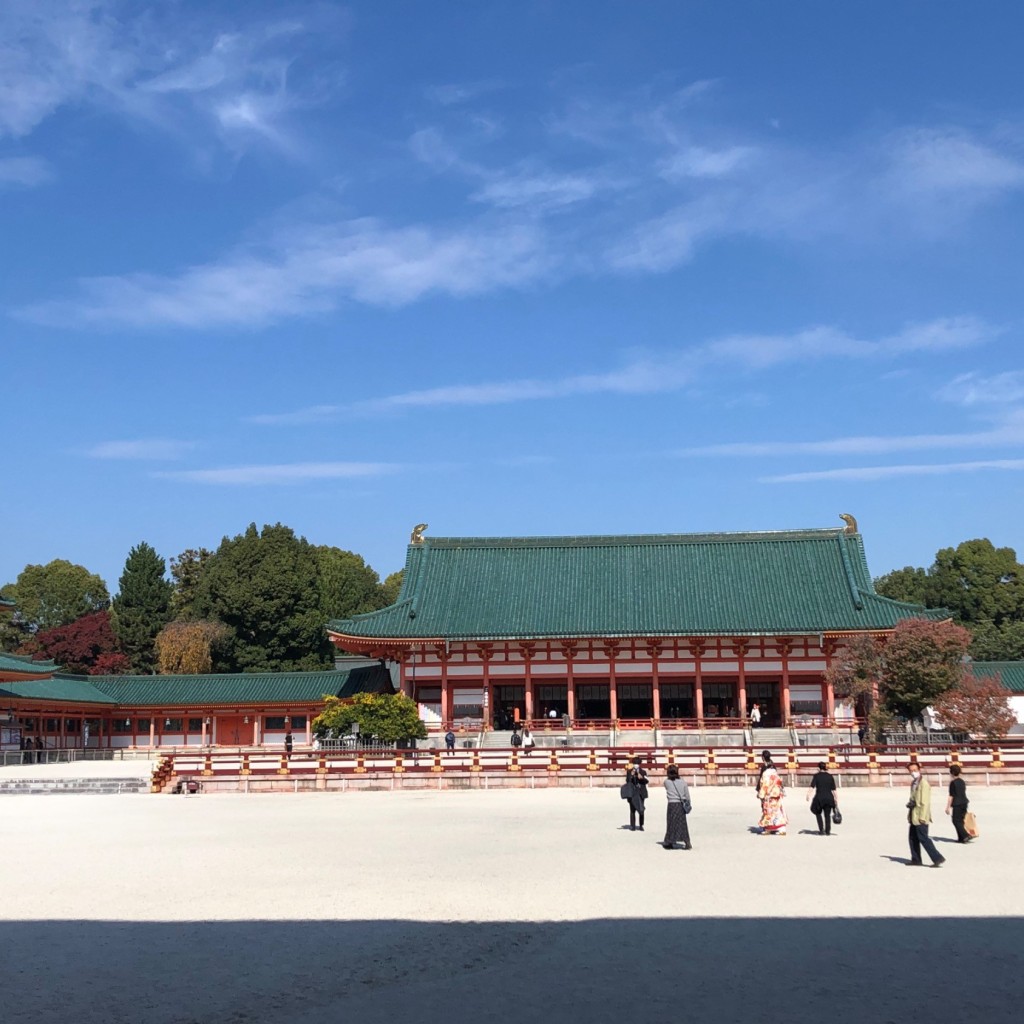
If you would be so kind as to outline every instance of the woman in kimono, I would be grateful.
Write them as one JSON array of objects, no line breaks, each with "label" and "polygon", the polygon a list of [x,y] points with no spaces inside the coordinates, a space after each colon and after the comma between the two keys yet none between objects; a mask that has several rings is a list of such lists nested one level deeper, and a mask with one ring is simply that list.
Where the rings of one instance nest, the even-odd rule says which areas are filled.
[{"label": "woman in kimono", "polygon": [[665,849],[674,849],[677,843],[681,843],[684,850],[692,849],[688,828],[687,816],[690,808],[690,796],[687,784],[680,776],[677,765],[672,764],[667,767],[667,776],[665,784],[667,803],[667,823],[665,837],[662,844]]},{"label": "woman in kimono", "polygon": [[781,778],[773,763],[770,751],[765,750],[762,754],[763,767],[758,786],[758,796],[761,802],[762,813],[759,823],[762,835],[785,835],[788,823],[783,806],[784,789]]}]

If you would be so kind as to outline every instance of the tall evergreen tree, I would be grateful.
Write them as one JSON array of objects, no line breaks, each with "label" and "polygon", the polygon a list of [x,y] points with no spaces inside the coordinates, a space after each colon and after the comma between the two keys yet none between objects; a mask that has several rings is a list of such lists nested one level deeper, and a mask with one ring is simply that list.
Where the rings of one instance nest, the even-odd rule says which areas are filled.
[{"label": "tall evergreen tree", "polygon": [[198,549],[188,549],[170,560],[170,573],[173,580],[174,591],[171,604],[175,619],[189,620],[196,617],[193,607],[201,578],[207,562],[214,552],[202,547]]},{"label": "tall evergreen tree", "polygon": [[149,544],[143,542],[130,550],[119,582],[120,590],[113,600],[112,624],[121,648],[129,658],[133,673],[148,674],[156,670],[157,661],[155,637],[171,619],[170,605],[173,589],[172,585],[165,577],[166,563]]},{"label": "tall evergreen tree", "polygon": [[222,655],[215,655],[215,671],[292,671],[328,667],[331,663],[331,646],[327,639],[320,604],[320,574],[316,550],[303,538],[297,538],[291,529],[280,524],[264,526],[262,533],[252,523],[243,535],[224,539],[204,568],[193,608],[194,615],[222,622],[231,630]]},{"label": "tall evergreen tree", "polygon": [[318,546],[313,549],[317,557],[320,585],[320,610],[325,621],[373,611],[386,605],[378,574],[358,555],[332,546]]}]

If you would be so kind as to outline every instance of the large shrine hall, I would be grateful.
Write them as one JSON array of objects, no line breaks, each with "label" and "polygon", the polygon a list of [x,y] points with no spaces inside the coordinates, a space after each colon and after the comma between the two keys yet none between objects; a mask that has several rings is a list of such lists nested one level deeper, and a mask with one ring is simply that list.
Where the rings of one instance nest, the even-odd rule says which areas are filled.
[{"label": "large shrine hall", "polygon": [[402,590],[396,603],[383,610],[327,624],[330,637],[339,648],[395,663],[401,690],[417,701],[428,725],[441,729],[457,724],[500,728],[517,721],[542,725],[560,721],[571,727],[740,727],[756,703],[763,726],[788,727],[795,719],[827,725],[835,721],[838,709],[824,675],[837,650],[852,634],[885,634],[909,616],[944,617],[943,613],[891,600],[876,594],[855,520],[845,515],[846,526],[828,529],[740,533],[514,538],[433,538],[417,527],[409,544]]}]

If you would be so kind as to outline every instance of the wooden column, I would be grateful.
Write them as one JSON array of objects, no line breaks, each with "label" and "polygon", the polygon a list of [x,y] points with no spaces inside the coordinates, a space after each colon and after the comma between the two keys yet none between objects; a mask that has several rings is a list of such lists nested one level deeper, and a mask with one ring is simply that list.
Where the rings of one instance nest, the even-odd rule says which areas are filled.
[{"label": "wooden column", "polygon": [[654,722],[659,723],[661,719],[661,703],[659,669],[658,661],[661,650],[660,644],[653,642],[646,643],[646,649],[652,663],[652,698],[653,704],[652,711]]},{"label": "wooden column", "polygon": [[602,644],[602,650],[608,660],[610,716],[613,722],[618,720],[617,679],[615,669],[615,661],[619,651],[618,646],[613,643]]},{"label": "wooden column", "polygon": [[734,644],[734,649],[737,657],[738,669],[737,698],[737,710],[740,718],[745,719],[747,712],[746,669],[745,658],[750,645],[749,641],[745,639],[735,639]]},{"label": "wooden column", "polygon": [[576,720],[576,711],[574,685],[573,660],[575,657],[575,648],[568,645],[563,645],[562,650],[565,656],[567,687],[567,711],[571,722]]},{"label": "wooden column", "polygon": [[[432,649],[434,655],[440,664],[441,672],[440,677],[441,699],[441,719],[442,723],[452,720],[452,705],[449,687],[448,665],[452,656],[446,644],[435,644]],[[408,695],[418,703],[417,694],[413,692]],[[423,662],[426,661],[424,648]]]},{"label": "wooden column", "polygon": [[702,683],[702,669],[701,660],[706,649],[706,643],[698,641],[692,641],[689,646],[695,662],[694,702],[695,714],[698,720],[698,724],[703,725],[704,713]]},{"label": "wooden column", "polygon": [[[488,692],[491,685],[490,676],[489,665],[495,654],[493,645],[486,643],[477,645],[477,651],[482,663],[482,687],[485,692]],[[529,707],[529,691],[527,691],[527,707]],[[489,706],[485,710],[485,714],[489,712]],[[529,712],[527,709],[527,717],[529,717]]]},{"label": "wooden column", "polygon": [[[835,696],[832,686],[822,677],[823,709],[830,722],[834,724],[835,712]],[[834,639],[830,638],[822,641],[822,650],[826,664],[826,674],[831,666],[834,657],[837,651],[838,645]],[[877,692],[873,695],[877,700]]]},{"label": "wooden column", "polygon": [[151,713],[149,731],[149,747],[152,748],[155,746],[155,722],[156,720]]},{"label": "wooden column", "polygon": [[793,641],[786,639],[780,639],[777,646],[782,659],[782,708],[783,726],[789,727],[791,720],[791,704],[789,670],[789,660],[793,645]]},{"label": "wooden column", "polygon": [[524,661],[524,699],[525,703],[524,712],[527,720],[533,717],[533,686],[532,663],[536,655],[536,644],[532,642],[523,642],[518,645]]}]

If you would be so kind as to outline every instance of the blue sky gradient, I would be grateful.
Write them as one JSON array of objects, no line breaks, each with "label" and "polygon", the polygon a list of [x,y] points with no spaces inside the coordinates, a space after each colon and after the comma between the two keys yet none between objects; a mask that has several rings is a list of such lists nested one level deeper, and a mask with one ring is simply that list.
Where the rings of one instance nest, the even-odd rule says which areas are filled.
[{"label": "blue sky gradient", "polygon": [[166,558],[270,521],[361,554],[383,575],[401,567],[411,526],[425,520],[435,535],[662,533],[839,526],[838,512],[857,515],[874,573],[931,562],[936,549],[981,535],[1024,552],[1019,513],[1024,467],[1022,324],[1024,108],[1019,52],[1024,10],[1017,2],[615,2],[135,3],[8,0],[0,9],[0,287],[5,446],[0,583],[29,564],[67,557],[116,584],[130,546],[147,540]]}]

